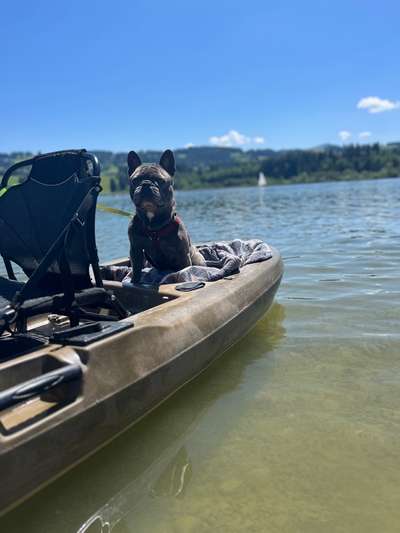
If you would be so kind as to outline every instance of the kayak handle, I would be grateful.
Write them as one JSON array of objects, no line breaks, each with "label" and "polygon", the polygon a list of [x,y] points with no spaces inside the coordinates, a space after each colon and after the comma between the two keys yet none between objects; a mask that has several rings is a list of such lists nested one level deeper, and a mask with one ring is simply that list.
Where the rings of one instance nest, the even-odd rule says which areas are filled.
[{"label": "kayak handle", "polygon": [[81,379],[82,375],[82,367],[78,364],[70,364],[56,370],[34,378],[10,388],[0,392],[0,410],[2,410],[40,395],[61,385],[68,382]]}]

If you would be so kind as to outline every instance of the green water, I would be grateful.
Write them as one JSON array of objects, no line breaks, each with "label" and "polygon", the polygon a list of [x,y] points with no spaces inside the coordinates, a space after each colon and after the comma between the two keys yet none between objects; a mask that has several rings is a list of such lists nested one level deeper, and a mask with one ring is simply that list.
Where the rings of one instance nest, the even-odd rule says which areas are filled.
[{"label": "green water", "polygon": [[[235,237],[261,237],[280,249],[285,259],[286,273],[273,308],[246,337],[201,376],[136,426],[91,458],[1,519],[0,532],[79,532],[111,531],[115,533],[258,532],[396,532],[400,530],[400,278],[400,179],[375,182],[342,183],[220,191],[201,191],[178,194],[179,211],[196,241]],[[98,236],[103,259],[126,254],[126,222],[103,213],[99,215]],[[105,197],[103,201],[122,209],[130,207],[127,197]]]}]

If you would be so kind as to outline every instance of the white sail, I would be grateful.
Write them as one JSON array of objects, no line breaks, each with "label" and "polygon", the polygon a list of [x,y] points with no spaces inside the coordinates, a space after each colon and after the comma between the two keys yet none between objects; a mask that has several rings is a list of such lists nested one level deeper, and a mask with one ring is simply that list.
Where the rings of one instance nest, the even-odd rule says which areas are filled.
[{"label": "white sail", "polygon": [[267,184],[267,180],[263,172],[261,172],[259,173],[258,182],[258,186],[266,186]]}]

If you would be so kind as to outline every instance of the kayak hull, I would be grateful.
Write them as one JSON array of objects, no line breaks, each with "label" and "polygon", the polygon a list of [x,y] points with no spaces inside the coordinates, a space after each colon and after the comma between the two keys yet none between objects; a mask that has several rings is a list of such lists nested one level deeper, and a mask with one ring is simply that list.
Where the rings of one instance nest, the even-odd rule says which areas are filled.
[{"label": "kayak hull", "polygon": [[134,326],[104,339],[85,346],[50,345],[0,365],[0,372],[12,372],[13,366],[32,365],[33,361],[53,359],[68,364],[79,362],[82,366],[83,380],[79,390],[72,394],[69,401],[60,401],[50,395],[32,400],[0,415],[0,466],[3,481],[0,491],[0,512],[7,510],[87,457],[155,408],[180,388],[198,375],[248,332],[270,307],[281,280],[283,267],[279,252],[273,249],[273,256],[270,260],[244,267],[240,273],[229,278],[207,284],[204,288],[188,293],[180,293],[172,286],[161,286],[158,292],[126,287],[114,282],[108,282],[108,288],[127,303],[138,301],[156,301],[156,305],[146,308],[123,321],[133,322]]}]

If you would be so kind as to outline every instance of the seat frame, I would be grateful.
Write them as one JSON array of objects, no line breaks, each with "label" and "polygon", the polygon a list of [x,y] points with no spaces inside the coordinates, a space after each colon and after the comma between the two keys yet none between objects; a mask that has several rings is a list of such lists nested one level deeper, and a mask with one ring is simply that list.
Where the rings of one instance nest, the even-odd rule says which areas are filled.
[{"label": "seat frame", "polygon": [[[79,157],[84,161],[90,161],[93,167],[93,173],[89,177],[94,178],[93,184],[86,193],[72,217],[47,251],[37,267],[31,274],[21,291],[17,292],[7,308],[3,310],[3,321],[0,315],[0,335],[5,329],[14,334],[27,334],[27,321],[29,317],[45,313],[56,313],[68,316],[71,328],[77,326],[81,319],[90,320],[118,320],[130,315],[112,294],[104,289],[101,277],[95,237],[95,209],[98,194],[101,190],[100,181],[100,165],[96,157],[85,150],[64,150],[37,156],[31,159],[19,162],[11,166],[4,175],[0,185],[0,191],[7,189],[10,177],[20,168],[34,165],[38,159],[56,157],[71,154]],[[84,288],[77,291],[74,287],[74,280],[66,252],[72,228],[76,225],[83,227],[86,223],[86,231],[89,265],[92,269],[96,286]],[[48,272],[49,267],[56,261],[59,269],[63,292],[37,298],[32,296],[34,290],[37,294],[38,284]],[[17,280],[15,275],[10,257],[2,250],[2,256],[9,280]],[[90,307],[111,309],[115,312],[115,316],[104,315],[83,308]],[[93,204],[88,212],[85,203],[91,194],[93,198]],[[30,179],[30,174],[23,183]]]}]

